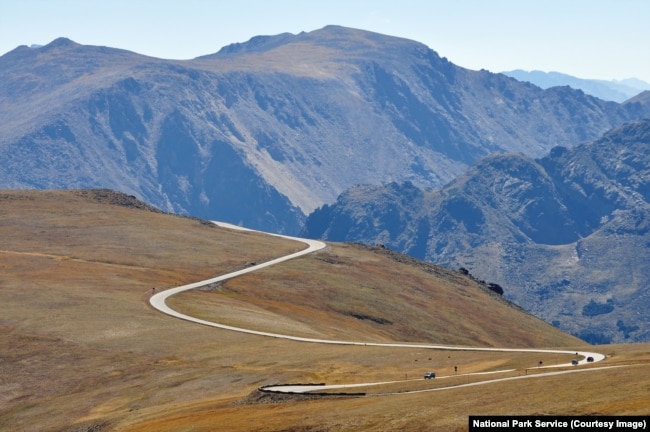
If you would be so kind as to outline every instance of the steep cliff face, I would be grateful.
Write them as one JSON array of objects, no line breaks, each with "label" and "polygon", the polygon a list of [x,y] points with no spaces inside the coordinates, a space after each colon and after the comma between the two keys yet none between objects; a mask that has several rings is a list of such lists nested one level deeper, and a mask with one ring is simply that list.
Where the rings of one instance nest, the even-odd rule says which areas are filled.
[{"label": "steep cliff face", "polygon": [[0,58],[0,117],[0,188],[72,188],[105,187],[127,192],[165,210],[245,224],[255,228],[288,233],[298,233],[306,215],[323,204],[333,202],[340,193],[354,185],[410,181],[419,188],[440,187],[492,152],[518,152],[539,158],[556,145],[568,146],[593,138],[626,121],[650,115],[650,102],[642,98],[623,104],[604,102],[568,88],[544,90],[501,75],[459,68],[418,42],[334,26],[308,33],[259,37],[226,47],[218,53],[188,61],[166,61],[111,48],[80,45],[63,38],[39,49],[20,47]]},{"label": "steep cliff face", "polygon": [[571,148],[556,147],[546,157],[535,160],[518,154],[490,155],[440,190],[422,190],[409,183],[354,188],[341,195],[335,204],[323,206],[308,217],[304,234],[311,237],[382,244],[410,255],[454,268],[466,267],[474,276],[503,286],[507,297],[559,327],[592,342],[649,341],[650,337],[648,287],[650,278],[650,119],[611,130],[598,140]]}]

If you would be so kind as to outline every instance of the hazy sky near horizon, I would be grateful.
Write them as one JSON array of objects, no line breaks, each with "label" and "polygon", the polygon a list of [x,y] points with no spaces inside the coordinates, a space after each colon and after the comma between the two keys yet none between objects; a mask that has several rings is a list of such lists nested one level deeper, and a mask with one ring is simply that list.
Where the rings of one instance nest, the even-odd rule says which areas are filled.
[{"label": "hazy sky near horizon", "polygon": [[498,72],[515,69],[557,71],[582,78],[616,80],[634,77],[650,83],[650,0],[336,0],[323,1],[275,0],[0,0],[0,56],[21,45],[43,45],[63,36],[81,44],[108,46],[166,59],[187,59],[213,53],[229,43],[244,42],[254,36],[307,32],[332,24],[362,29],[415,40],[425,44],[457,65],[476,70],[483,69]]}]

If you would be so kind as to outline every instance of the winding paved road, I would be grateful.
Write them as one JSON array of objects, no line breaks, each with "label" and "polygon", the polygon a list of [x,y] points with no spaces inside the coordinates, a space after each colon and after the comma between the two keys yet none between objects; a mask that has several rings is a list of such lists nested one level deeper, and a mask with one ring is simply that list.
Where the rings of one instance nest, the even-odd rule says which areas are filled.
[{"label": "winding paved road", "polygon": [[[167,298],[182,292],[202,287],[209,284],[226,280],[302,256],[325,248],[326,244],[317,240],[306,239],[276,234],[268,234],[275,236],[305,243],[308,247],[300,251],[259,264],[209,279],[177,287],[157,293],[150,298],[150,304],[156,309],[173,317],[200,324],[217,328],[261,336],[265,336],[303,342],[324,344],[403,348],[408,348],[469,351],[516,352],[565,354],[576,354],[583,357],[578,364],[587,364],[587,358],[592,358],[594,363],[603,360],[605,356],[599,353],[575,351],[530,349],[498,348],[464,347],[408,343],[372,343],[336,340],[317,339],[272,333],[230,326],[197,318],[175,311],[166,304]],[[365,384],[337,385],[325,386],[321,385],[313,386],[279,386],[265,387],[266,391],[297,393],[303,393],[316,390],[322,390],[384,384],[387,383],[369,383]],[[218,225],[225,228],[248,231],[254,231],[226,223],[213,222]],[[572,366],[570,363],[545,366],[543,368]],[[519,379],[524,377],[504,378],[507,379]],[[489,380],[482,383],[492,382],[498,380]],[[558,373],[573,372],[573,371],[558,372]],[[528,377],[534,377],[539,375],[532,375]]]}]

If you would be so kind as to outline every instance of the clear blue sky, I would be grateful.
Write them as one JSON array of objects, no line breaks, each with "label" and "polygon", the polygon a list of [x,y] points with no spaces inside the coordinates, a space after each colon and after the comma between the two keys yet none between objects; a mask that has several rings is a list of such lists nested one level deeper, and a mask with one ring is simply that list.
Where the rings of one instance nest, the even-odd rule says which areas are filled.
[{"label": "clear blue sky", "polygon": [[235,42],[243,42],[254,36],[315,30],[329,24],[348,26],[411,39],[424,43],[457,65],[472,69],[484,68],[496,72],[514,69],[557,71],[584,78],[619,79],[635,77],[650,83],[650,0],[332,0],[326,1],[268,0],[0,0],[0,56],[20,45],[45,44],[62,35],[82,44],[110,46],[161,58],[186,59],[216,52],[223,46]]}]

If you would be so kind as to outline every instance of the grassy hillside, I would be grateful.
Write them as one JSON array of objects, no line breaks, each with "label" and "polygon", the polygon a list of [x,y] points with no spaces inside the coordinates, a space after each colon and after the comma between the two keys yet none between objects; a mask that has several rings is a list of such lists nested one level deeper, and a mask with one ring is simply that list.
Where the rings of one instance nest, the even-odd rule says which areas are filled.
[{"label": "grassy hillside", "polygon": [[[332,243],[326,251],[228,281],[217,287],[187,292],[172,298],[170,304],[177,310],[219,322],[225,314],[241,305],[245,313],[228,314],[228,324],[265,331],[339,340],[420,342],[457,345],[512,347],[544,347],[573,345],[582,343],[516,307],[471,279],[451,271],[378,248],[371,249],[358,245]],[[257,311],[261,309],[266,311],[262,318]]]},{"label": "grassy hillside", "polygon": [[[201,221],[156,212],[129,197],[104,191],[1,191],[0,196],[0,384],[0,430],[50,431],[127,430],[351,430],[426,429],[435,424],[444,430],[465,429],[468,414],[595,413],[645,413],[650,376],[649,351],[646,345],[606,346],[607,364],[635,366],[431,392],[378,397],[270,401],[257,392],[258,386],[281,382],[352,382],[399,381],[393,384],[363,391],[378,393],[466,384],[488,378],[466,373],[512,369],[501,376],[526,377],[542,372],[534,366],[566,360],[568,356],[339,346],[321,346],[218,330],[167,317],[149,307],[147,299],[157,290],[203,279],[303,248],[302,244],[260,234],[225,230]],[[171,298],[176,307],[228,323],[262,329],[344,339],[375,341],[408,341],[488,346],[562,346],[584,350],[585,345],[511,306],[459,275],[390,254],[353,245],[331,244],[326,251],[215,286]],[[420,375],[431,368],[442,378],[424,382]]]}]

